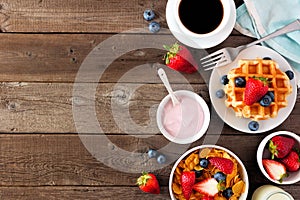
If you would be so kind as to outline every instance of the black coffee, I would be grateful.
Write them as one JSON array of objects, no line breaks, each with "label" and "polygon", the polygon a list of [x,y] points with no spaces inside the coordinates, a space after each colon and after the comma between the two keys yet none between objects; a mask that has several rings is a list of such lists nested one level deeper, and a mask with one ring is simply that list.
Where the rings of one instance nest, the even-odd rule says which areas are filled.
[{"label": "black coffee", "polygon": [[186,28],[192,32],[199,34],[205,34],[210,32],[214,30],[218,27],[222,20],[223,16],[223,6],[220,0],[182,0],[179,5],[179,17],[182,23]]}]

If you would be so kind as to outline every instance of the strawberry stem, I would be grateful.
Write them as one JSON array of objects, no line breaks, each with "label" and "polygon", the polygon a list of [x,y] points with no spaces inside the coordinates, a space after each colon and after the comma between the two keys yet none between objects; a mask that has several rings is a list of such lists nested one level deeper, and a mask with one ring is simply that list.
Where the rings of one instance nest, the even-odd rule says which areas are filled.
[{"label": "strawberry stem", "polygon": [[147,172],[142,172],[142,176],[140,176],[137,180],[137,185],[139,186],[143,185],[142,186],[146,185],[147,181],[152,178],[151,177]]},{"label": "strawberry stem", "polygon": [[164,57],[165,63],[168,64],[170,63],[170,59],[176,56],[177,54],[181,49],[180,45],[179,45],[177,41],[176,43],[171,46],[172,47],[165,45],[163,45],[164,49],[168,51]]},{"label": "strawberry stem", "polygon": [[269,147],[268,148],[272,155],[271,158],[273,159],[276,157],[274,156],[278,154],[278,150],[275,148],[277,148],[277,144],[276,146],[272,140],[270,140],[269,143]]}]

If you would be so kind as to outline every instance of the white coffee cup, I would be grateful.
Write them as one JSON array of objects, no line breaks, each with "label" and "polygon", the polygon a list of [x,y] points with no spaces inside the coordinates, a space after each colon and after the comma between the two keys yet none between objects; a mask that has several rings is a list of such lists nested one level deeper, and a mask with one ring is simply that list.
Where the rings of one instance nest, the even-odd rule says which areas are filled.
[{"label": "white coffee cup", "polygon": [[[206,47],[210,47],[215,46],[219,44],[225,40],[230,34],[233,30],[236,19],[236,8],[234,0],[213,0],[215,1],[209,0],[171,0],[175,5],[171,7],[174,18],[174,20],[178,27],[180,32],[188,38],[192,38],[194,41],[199,42],[199,38],[202,41],[209,40],[208,44],[203,45]],[[192,3],[193,1],[204,5],[197,5],[197,8],[199,8],[199,12],[191,12],[188,8],[187,11],[188,15],[192,16],[194,15],[193,19],[188,21],[192,23],[191,24],[195,23],[195,27],[201,27],[206,25],[210,25],[209,22],[211,22],[210,17],[205,16],[212,16],[212,19],[216,17],[213,15],[221,15],[216,22],[214,26],[210,27],[212,29],[205,32],[196,32],[192,30],[183,22],[182,17],[180,13],[185,12],[182,9],[183,5]],[[219,13],[215,10],[208,12],[205,6],[205,2],[215,2],[217,6],[209,6],[213,9],[218,6],[220,12]],[[206,13],[198,18],[198,13]],[[193,6],[191,6],[191,10],[193,10]],[[199,46],[203,46],[200,43]]]}]

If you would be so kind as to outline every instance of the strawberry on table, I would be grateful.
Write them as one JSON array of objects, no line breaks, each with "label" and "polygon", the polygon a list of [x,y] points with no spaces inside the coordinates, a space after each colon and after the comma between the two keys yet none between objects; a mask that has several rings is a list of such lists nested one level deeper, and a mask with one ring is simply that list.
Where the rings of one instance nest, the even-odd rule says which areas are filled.
[{"label": "strawberry on table", "polygon": [[165,64],[169,67],[177,71],[183,72],[186,73],[193,73],[197,71],[198,67],[190,51],[184,46],[177,43],[176,43],[171,46],[171,47],[164,45],[164,48],[168,51],[166,55],[164,56]]},{"label": "strawberry on table", "polygon": [[182,190],[184,196],[186,200],[189,200],[193,189],[193,186],[195,182],[196,176],[194,171],[186,171],[184,172],[183,172],[180,178],[181,182]]},{"label": "strawberry on table", "polygon": [[197,191],[202,194],[207,195],[210,197],[214,197],[218,192],[218,182],[213,178],[207,178],[195,184],[193,187],[194,190]]},{"label": "strawberry on table", "polygon": [[284,158],[292,149],[295,143],[295,140],[292,138],[284,136],[278,135],[279,136],[275,136],[270,140],[269,145],[269,151],[270,151],[272,155],[272,159],[276,158],[274,157],[280,158]]},{"label": "strawberry on table", "polygon": [[137,179],[137,184],[141,190],[147,193],[158,194],[160,193],[160,187],[157,179],[155,175],[151,173],[143,172],[141,176]]},{"label": "strawberry on table", "polygon": [[285,177],[287,177],[286,168],[283,164],[277,161],[269,159],[264,159],[263,158],[262,163],[264,167],[271,179],[276,180],[280,182],[282,182],[282,179]]},{"label": "strawberry on table", "polygon": [[297,171],[299,168],[300,163],[299,156],[297,152],[292,150],[287,156],[281,159],[280,158],[280,162],[284,164],[287,170],[291,172]]},{"label": "strawberry on table", "polygon": [[231,174],[233,170],[234,164],[232,160],[226,158],[216,157],[211,157],[210,159],[209,157],[209,162],[224,173],[227,174]]},{"label": "strawberry on table", "polygon": [[267,82],[268,82],[266,78],[262,78],[252,77],[254,78],[249,78],[246,82],[244,97],[244,100],[245,104],[249,106],[260,100],[268,91],[268,86]]}]

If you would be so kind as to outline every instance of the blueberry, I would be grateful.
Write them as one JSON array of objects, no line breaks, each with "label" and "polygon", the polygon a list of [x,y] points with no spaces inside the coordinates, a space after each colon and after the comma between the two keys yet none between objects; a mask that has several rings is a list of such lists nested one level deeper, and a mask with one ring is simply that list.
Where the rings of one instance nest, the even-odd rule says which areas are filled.
[{"label": "blueberry", "polygon": [[259,126],[259,123],[256,121],[250,121],[248,125],[248,127],[251,131],[255,131],[258,130]]},{"label": "blueberry", "polygon": [[213,178],[214,177],[218,182],[223,181],[225,182],[226,178],[226,175],[222,172],[216,172],[218,173],[214,174]]},{"label": "blueberry", "polygon": [[154,21],[150,23],[149,26],[149,31],[153,33],[159,32],[160,30],[160,24],[157,22]]},{"label": "blueberry", "polygon": [[294,77],[294,73],[290,70],[288,70],[285,72],[289,79],[292,80]]},{"label": "blueberry", "polygon": [[157,158],[157,162],[160,164],[164,164],[166,161],[166,156],[162,154],[160,154]]},{"label": "blueberry", "polygon": [[268,95],[270,96],[273,102],[274,102],[275,98],[274,93],[273,91],[268,91],[267,94]]},{"label": "blueberry", "polygon": [[201,167],[206,168],[207,168],[209,163],[208,159],[204,158],[201,158],[199,163]]},{"label": "blueberry", "polygon": [[158,153],[156,150],[150,149],[148,152],[148,156],[149,158],[153,158],[157,157]]},{"label": "blueberry", "polygon": [[264,57],[263,60],[272,60],[272,58],[268,57]]},{"label": "blueberry", "polygon": [[227,76],[228,75],[223,75],[221,78],[221,83],[224,85],[228,84],[229,80]]},{"label": "blueberry", "polygon": [[234,194],[232,190],[232,188],[229,188],[225,189],[222,193],[224,197],[228,199]]},{"label": "blueberry", "polygon": [[145,20],[150,21],[154,19],[155,15],[154,11],[150,9],[148,9],[144,11],[143,16]]},{"label": "blueberry", "polygon": [[259,102],[261,106],[266,107],[270,106],[270,105],[272,102],[272,98],[268,95],[267,94],[259,101],[261,102]]},{"label": "blueberry", "polygon": [[246,83],[246,82],[245,78],[241,77],[237,77],[235,80],[235,86],[238,87],[245,87]]},{"label": "blueberry", "polygon": [[216,94],[217,98],[223,98],[225,95],[225,93],[223,89],[220,89],[216,91]]},{"label": "blueberry", "polygon": [[202,170],[195,170],[195,172],[196,178],[200,178],[202,176],[203,172]]}]

